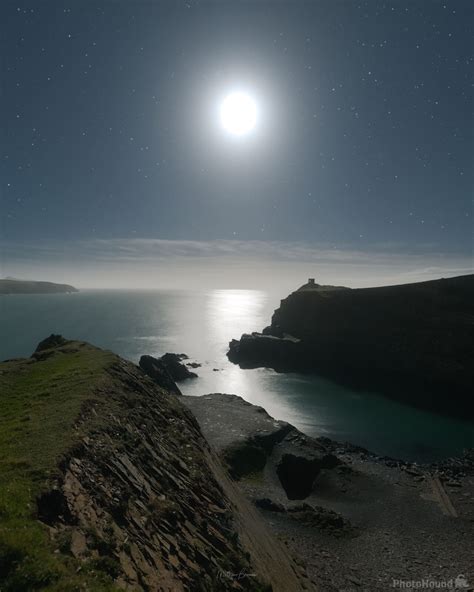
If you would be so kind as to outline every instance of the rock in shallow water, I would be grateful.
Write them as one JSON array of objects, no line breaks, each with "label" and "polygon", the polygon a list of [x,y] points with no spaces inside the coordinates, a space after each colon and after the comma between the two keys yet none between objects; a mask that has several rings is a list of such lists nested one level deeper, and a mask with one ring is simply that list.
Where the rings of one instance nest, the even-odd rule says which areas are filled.
[{"label": "rock in shallow water", "polygon": [[147,355],[140,357],[139,365],[146,374],[151,378],[160,386],[176,394],[182,394],[175,381],[181,381],[190,378],[197,378],[197,374],[189,370],[186,365],[181,362],[188,357],[184,354],[167,353],[159,358]]},{"label": "rock in shallow water", "polygon": [[143,372],[148,376],[158,385],[162,388],[178,395],[183,395],[173,379],[165,365],[158,359],[148,355],[145,355],[140,357],[139,365]]},{"label": "rock in shallow water", "polygon": [[182,361],[188,357],[183,354],[166,353],[158,359],[164,364],[164,365],[173,379],[176,381],[181,381],[190,378],[197,378],[197,374],[190,371]]}]

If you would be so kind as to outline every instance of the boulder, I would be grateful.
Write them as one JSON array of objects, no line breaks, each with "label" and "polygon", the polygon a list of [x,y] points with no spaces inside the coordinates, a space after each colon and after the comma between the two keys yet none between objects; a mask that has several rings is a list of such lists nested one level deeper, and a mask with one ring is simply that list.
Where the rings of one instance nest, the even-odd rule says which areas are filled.
[{"label": "boulder", "polygon": [[310,495],[312,491],[314,482],[321,469],[332,469],[341,462],[334,456],[330,454],[311,456],[305,455],[299,456],[299,455],[284,453],[277,466],[276,471],[281,484],[289,500],[300,500],[304,499]]},{"label": "boulder", "polygon": [[197,374],[190,371],[181,361],[188,358],[184,354],[166,353],[159,358],[159,359],[166,368],[171,376],[175,381],[181,381],[190,378],[196,378]]},{"label": "boulder", "polygon": [[176,383],[176,382],[191,378],[196,378],[197,374],[190,371],[186,365],[181,361],[189,358],[184,354],[167,353],[159,358],[147,355],[141,357],[139,363],[140,368],[161,387],[176,394],[182,394]]},{"label": "boulder", "polygon": [[178,395],[182,395],[182,394],[179,388],[176,384],[166,366],[161,360],[148,355],[144,355],[140,357],[139,365],[143,372],[162,388]]}]

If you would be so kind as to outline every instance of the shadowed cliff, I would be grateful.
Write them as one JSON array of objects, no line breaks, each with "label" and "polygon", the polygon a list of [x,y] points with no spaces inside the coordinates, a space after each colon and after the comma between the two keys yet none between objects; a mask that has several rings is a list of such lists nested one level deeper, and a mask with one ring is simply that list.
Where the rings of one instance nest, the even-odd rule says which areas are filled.
[{"label": "shadowed cliff", "polygon": [[280,371],[314,372],[353,387],[372,389],[414,405],[458,415],[474,416],[474,403],[471,395],[474,379],[474,275],[396,286],[360,289],[344,289],[306,285],[289,295],[275,312],[271,324],[261,334],[243,335],[239,341],[233,340],[230,345],[229,358],[243,367],[267,366]]}]

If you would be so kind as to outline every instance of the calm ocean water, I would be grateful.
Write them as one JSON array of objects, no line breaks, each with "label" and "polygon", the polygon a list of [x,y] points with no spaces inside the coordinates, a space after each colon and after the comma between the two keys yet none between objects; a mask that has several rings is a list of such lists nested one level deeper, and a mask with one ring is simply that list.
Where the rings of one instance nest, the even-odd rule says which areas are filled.
[{"label": "calm ocean water", "polygon": [[136,362],[142,354],[160,355],[166,352],[184,352],[203,366],[197,369],[200,378],[180,385],[185,395],[200,395],[211,392],[231,393],[240,395],[252,403],[263,406],[273,417],[290,422],[309,435],[322,435],[364,446],[380,454],[421,461],[428,461],[460,453],[464,447],[474,447],[474,424],[410,408],[371,393],[356,392],[315,376],[283,375],[266,369],[242,370],[228,362],[225,354],[230,339],[239,337],[244,332],[261,329],[268,324],[273,310],[279,304],[279,297],[259,291],[245,290],[175,291],[90,291],[73,294],[0,296],[0,359],[30,355],[39,341],[51,333],[60,333],[68,338],[86,340],[101,347],[110,349],[124,357]]}]

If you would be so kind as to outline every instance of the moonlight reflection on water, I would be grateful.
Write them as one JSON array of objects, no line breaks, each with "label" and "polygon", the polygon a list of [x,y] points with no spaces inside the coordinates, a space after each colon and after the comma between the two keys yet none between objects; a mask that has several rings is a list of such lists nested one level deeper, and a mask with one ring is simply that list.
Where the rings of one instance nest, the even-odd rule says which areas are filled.
[{"label": "moonlight reflection on water", "polygon": [[255,290],[157,291],[85,291],[76,294],[24,295],[3,298],[0,319],[0,359],[31,355],[39,341],[53,332],[63,334],[66,338],[81,339],[111,350],[136,363],[142,354],[158,356],[166,352],[184,352],[203,365],[196,370],[200,378],[180,383],[183,394],[198,395],[215,392],[237,394],[254,404],[262,406],[274,417],[291,423],[309,435],[322,435],[364,446],[381,454],[415,460],[430,460],[460,453],[464,447],[473,447],[473,424],[417,410],[371,393],[353,391],[317,376],[278,373],[265,369],[243,370],[229,362],[226,356],[229,341],[245,332],[259,331],[269,323],[273,310],[279,303],[278,295]]}]

